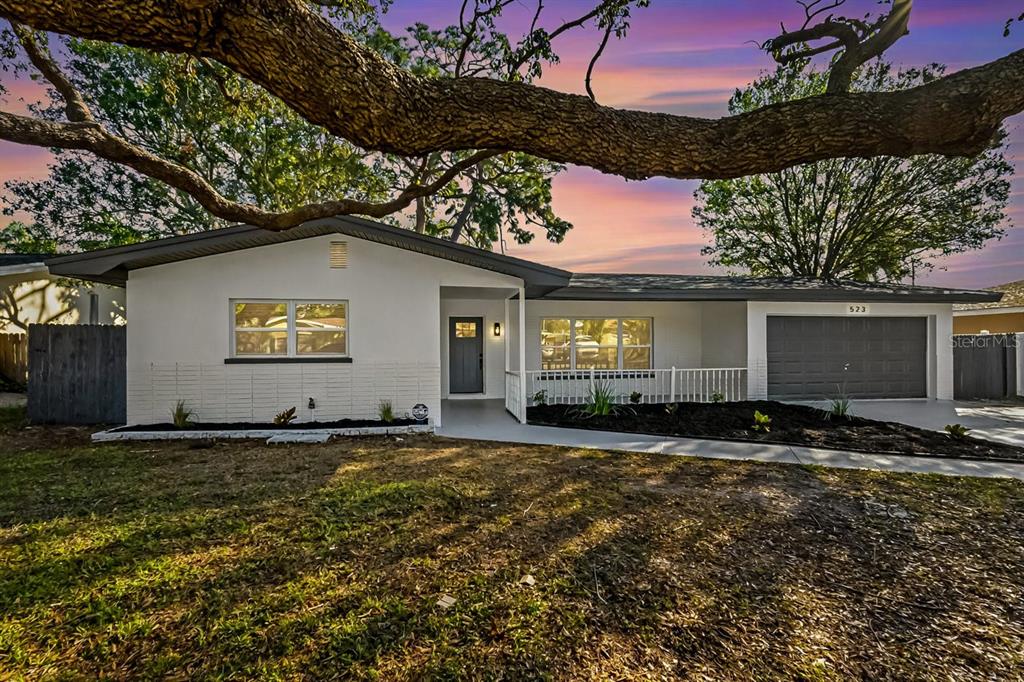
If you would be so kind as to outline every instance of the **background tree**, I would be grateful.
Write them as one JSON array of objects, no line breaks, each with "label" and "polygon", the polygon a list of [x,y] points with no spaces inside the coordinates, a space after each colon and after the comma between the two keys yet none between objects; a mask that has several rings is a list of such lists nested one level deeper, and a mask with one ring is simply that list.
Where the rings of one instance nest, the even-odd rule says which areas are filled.
[{"label": "background tree", "polygon": [[[805,19],[798,30],[783,30],[763,46],[780,63],[801,55],[793,46],[808,44],[801,56],[834,53],[827,96],[808,97],[717,120],[600,106],[591,86],[586,96],[554,91],[528,82],[558,36],[580,26],[597,26],[602,33],[595,60],[610,36],[621,37],[629,25],[630,9],[647,4],[645,0],[596,0],[591,10],[557,25],[548,24],[545,0],[538,0],[529,31],[507,49],[497,78],[463,72],[475,42],[513,0],[464,0],[458,30],[461,41],[451,77],[425,77],[379,53],[333,14],[369,4],[361,0],[67,0],[0,0],[0,16],[9,21],[34,70],[50,83],[66,105],[60,121],[0,110],[0,139],[31,145],[86,151],[163,182],[187,194],[218,218],[282,231],[312,219],[339,214],[387,217],[435,194],[482,161],[506,152],[525,153],[557,163],[573,163],[629,178],[727,178],[767,172],[826,158],[934,153],[969,156],[987,149],[1005,118],[1024,110],[1024,50],[900,92],[848,92],[852,73],[908,33],[914,0],[850,3],[886,8],[881,15],[840,16],[837,10],[847,0],[804,0]],[[450,152],[466,155],[436,176],[420,177],[382,200],[362,200],[340,188],[332,198],[275,210],[224,196],[198,172],[132,143],[104,126],[44,47],[48,39],[49,32],[209,60],[258,85],[309,122],[362,149],[419,158]]]},{"label": "background tree", "polygon": [[[306,121],[264,90],[217,64],[180,55],[161,54],[95,41],[63,40],[64,70],[96,118],[111,132],[158,156],[194,170],[222,196],[275,211],[331,199],[340,189],[358,201],[382,201],[403,187],[434,178],[471,156],[472,152],[443,152],[416,158],[365,151]],[[192,196],[120,164],[79,151],[58,150],[48,177],[39,181],[8,182],[4,213],[28,212],[32,221],[13,224],[0,235],[0,242],[9,249],[34,252],[64,249],[90,249],[216,228],[228,223],[208,213]],[[506,233],[520,244],[532,240],[536,228],[552,241],[560,242],[571,225],[557,216],[551,206],[551,179],[564,167],[526,154],[509,152],[478,161],[429,196],[417,197],[410,210],[384,219],[431,234],[488,248]],[[388,59],[424,77],[451,77],[457,72],[493,76],[502,69],[513,51],[506,37],[491,26],[468,38],[457,25],[438,32],[418,23],[404,36],[394,36],[382,28],[372,13],[341,16],[351,32]],[[53,91],[49,102],[34,109],[45,120],[60,120],[65,105],[59,93]],[[541,73],[539,60],[525,77]],[[557,58],[550,50],[544,54],[547,61]]]},{"label": "background tree", "polygon": [[[968,158],[924,155],[904,159],[890,156],[822,160],[777,172],[727,180],[703,181],[695,194],[694,217],[714,241],[702,251],[714,265],[743,269],[760,276],[799,276],[825,279],[900,280],[918,270],[931,268],[935,258],[982,247],[987,240],[1001,237],[1013,168],[1003,157],[1002,132],[991,148],[982,154]],[[818,95],[828,87],[829,74],[809,69],[806,59],[792,61],[735,93],[729,104],[730,113],[739,114],[776,103]],[[897,72],[887,63],[876,61],[854,73],[854,90],[903,90],[942,77],[945,68],[939,65]]]}]

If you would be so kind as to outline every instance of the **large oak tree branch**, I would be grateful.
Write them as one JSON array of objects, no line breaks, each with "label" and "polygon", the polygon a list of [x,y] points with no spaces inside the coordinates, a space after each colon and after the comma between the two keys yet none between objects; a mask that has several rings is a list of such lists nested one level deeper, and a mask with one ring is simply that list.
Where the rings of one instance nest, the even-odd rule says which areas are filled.
[{"label": "large oak tree branch", "polygon": [[248,223],[275,230],[290,228],[310,220],[344,214],[355,214],[376,217],[383,217],[402,210],[418,198],[434,194],[463,172],[497,152],[483,150],[465,158],[428,183],[409,186],[390,201],[372,202],[344,199],[309,204],[288,211],[278,212],[268,211],[256,206],[233,201],[223,196],[201,176],[188,168],[157,156],[107,131],[94,121],[62,123],[42,120],[0,111],[0,139],[17,140],[31,145],[88,151],[108,160],[130,167],[146,176],[159,180],[192,196],[212,214],[228,221]]},{"label": "large oak tree branch", "polygon": [[582,97],[526,84],[476,78],[422,79],[391,64],[340,31],[297,0],[0,0],[0,15],[40,29],[158,50],[189,53],[216,59],[270,91],[312,122],[364,148],[418,157],[434,151],[483,148],[520,151],[558,162],[584,165],[626,177],[724,178],[778,170],[796,164],[832,157],[936,153],[970,155],[985,149],[1004,118],[1024,110],[1024,51],[902,92],[837,94],[778,104],[751,113],[714,120],[608,108]]}]

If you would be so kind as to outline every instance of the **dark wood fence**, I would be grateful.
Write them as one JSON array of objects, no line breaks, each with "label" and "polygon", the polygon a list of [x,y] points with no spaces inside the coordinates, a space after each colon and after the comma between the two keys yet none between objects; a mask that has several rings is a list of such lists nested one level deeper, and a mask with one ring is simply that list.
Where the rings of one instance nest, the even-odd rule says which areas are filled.
[{"label": "dark wood fence", "polygon": [[28,372],[28,346],[27,335],[23,333],[0,333],[0,373],[9,380],[21,385],[26,385]]},{"label": "dark wood fence", "polygon": [[126,416],[126,330],[124,326],[94,325],[29,325],[28,419],[34,423],[94,424],[124,423]]},{"label": "dark wood fence", "polygon": [[1016,381],[1017,367],[1016,344],[1016,334],[991,334],[987,335],[954,335],[953,341],[954,383],[954,399],[999,399],[1015,396],[1017,391]]}]

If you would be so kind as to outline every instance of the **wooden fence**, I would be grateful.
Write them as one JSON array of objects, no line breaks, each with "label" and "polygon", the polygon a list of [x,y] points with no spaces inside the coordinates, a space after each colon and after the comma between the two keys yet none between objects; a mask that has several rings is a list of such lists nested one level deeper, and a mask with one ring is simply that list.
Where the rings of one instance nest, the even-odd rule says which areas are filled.
[{"label": "wooden fence", "polygon": [[126,414],[126,330],[124,326],[92,325],[30,325],[28,359],[28,419],[34,423],[94,424],[124,423]]},{"label": "wooden fence", "polygon": [[954,335],[953,340],[954,384],[954,399],[1002,399],[1017,395],[1017,338],[1015,334],[988,334],[986,335]]},{"label": "wooden fence", "polygon": [[27,335],[23,333],[0,333],[0,375],[13,382],[25,386],[28,376],[28,344]]}]

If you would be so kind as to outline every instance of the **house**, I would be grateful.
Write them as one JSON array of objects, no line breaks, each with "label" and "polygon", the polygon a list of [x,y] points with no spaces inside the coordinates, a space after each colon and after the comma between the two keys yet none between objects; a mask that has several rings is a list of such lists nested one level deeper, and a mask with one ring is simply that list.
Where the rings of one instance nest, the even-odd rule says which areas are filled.
[{"label": "house", "polygon": [[54,323],[59,324],[115,324],[124,322],[124,290],[119,287],[73,281],[52,275],[45,264],[48,254],[0,254],[0,333],[26,333],[30,324]]},{"label": "house", "polygon": [[1024,279],[992,287],[990,291],[1002,293],[1002,298],[998,301],[980,302],[968,304],[958,304],[954,306],[954,334],[982,334],[1019,333],[1024,332]]},{"label": "house", "polygon": [[818,399],[842,391],[854,397],[952,399],[952,305],[997,301],[998,293],[911,286],[713,276],[578,274],[356,218],[339,216],[280,232],[242,226],[50,259],[47,266],[55,274],[126,287],[132,313],[127,332],[128,423],[164,422],[174,402],[184,400],[205,421],[263,421],[294,405],[301,419],[375,417],[380,400],[391,400],[398,415],[424,403],[434,423],[440,423],[442,401],[499,398],[520,421],[534,396],[552,402],[581,401],[592,382],[609,382],[621,396],[637,390],[645,401],[765,398]]}]

